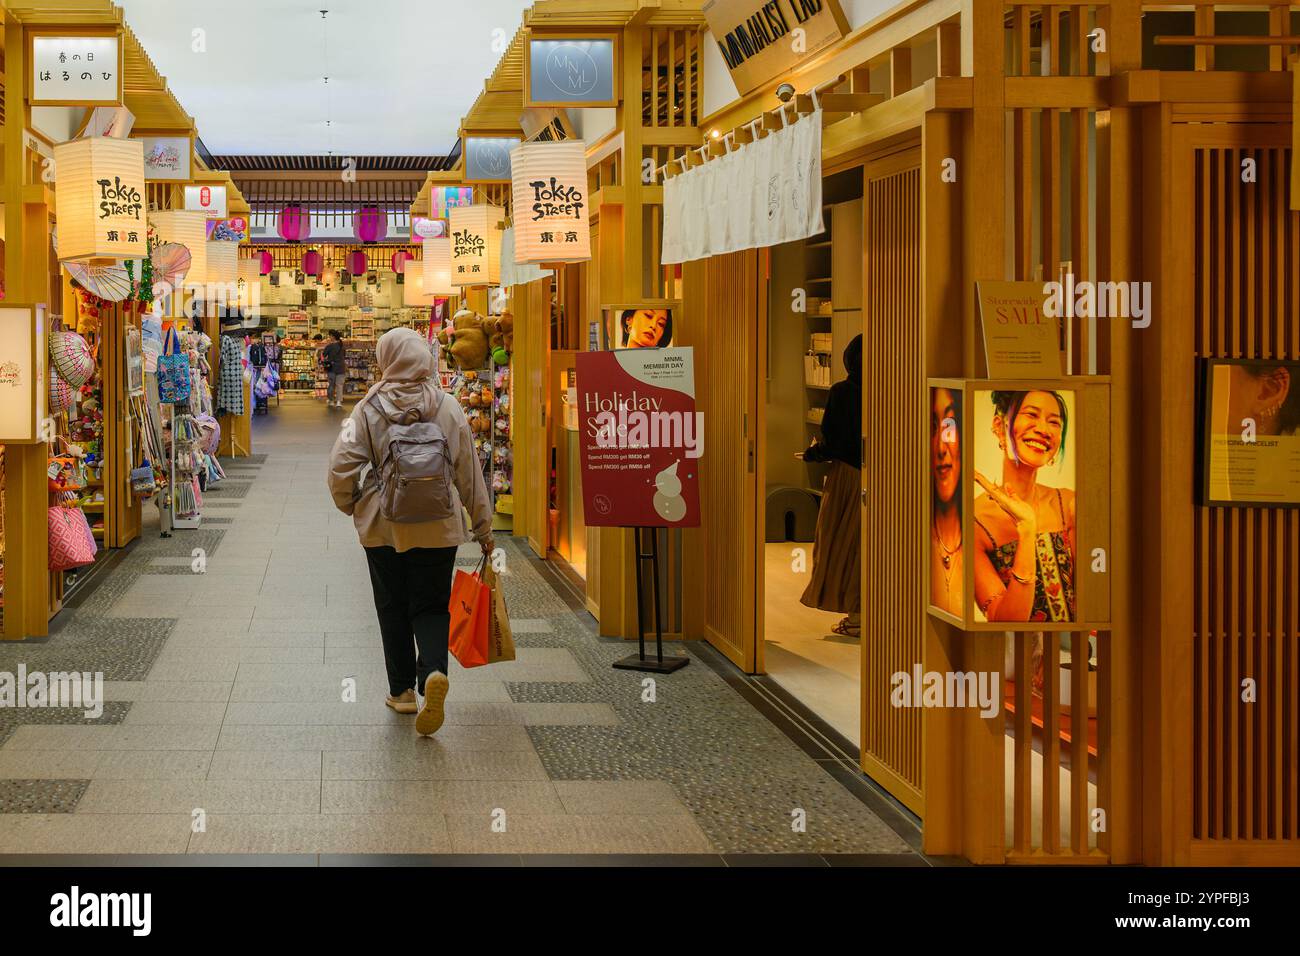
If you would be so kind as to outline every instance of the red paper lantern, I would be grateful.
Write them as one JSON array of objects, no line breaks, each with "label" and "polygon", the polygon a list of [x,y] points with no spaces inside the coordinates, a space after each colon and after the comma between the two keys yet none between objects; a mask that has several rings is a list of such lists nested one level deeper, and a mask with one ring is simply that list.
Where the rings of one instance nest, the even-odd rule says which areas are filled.
[{"label": "red paper lantern", "polygon": [[347,269],[353,276],[364,275],[367,270],[368,263],[366,254],[361,251],[354,251],[348,254],[346,261]]},{"label": "red paper lantern", "polygon": [[406,263],[413,258],[407,251],[397,251],[392,257],[391,264],[392,271],[396,274],[400,274],[404,273]]},{"label": "red paper lantern", "polygon": [[281,238],[288,242],[302,242],[307,240],[311,234],[310,213],[308,209],[298,204],[292,204],[283,208],[279,215],[277,229]]},{"label": "red paper lantern", "polygon": [[273,268],[274,263],[272,253],[266,249],[257,253],[257,257],[259,265],[259,274],[264,276],[269,275]]},{"label": "red paper lantern", "polygon": [[383,240],[387,237],[388,226],[386,213],[377,206],[360,207],[354,214],[353,220],[354,228],[354,234],[358,241],[365,243],[375,243]]},{"label": "red paper lantern", "polygon": [[302,261],[302,271],[306,274],[319,277],[323,270],[323,258],[320,252],[314,250],[310,250],[304,254]]}]

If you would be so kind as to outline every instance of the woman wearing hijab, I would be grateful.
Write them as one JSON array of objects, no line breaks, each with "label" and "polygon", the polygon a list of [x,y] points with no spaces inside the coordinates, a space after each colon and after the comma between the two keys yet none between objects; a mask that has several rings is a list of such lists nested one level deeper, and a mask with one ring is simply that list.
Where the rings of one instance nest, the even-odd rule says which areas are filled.
[{"label": "woman wearing hijab", "polygon": [[[377,360],[382,378],[355,407],[332,449],[328,482],[335,506],[352,517],[368,562],[389,680],[388,706],[402,714],[417,713],[416,732],[432,735],[442,724],[447,691],[449,603],[457,547],[467,540],[461,504],[469,511],[473,538],[488,556],[494,545],[491,529],[491,507],[471,431],[460,404],[439,389],[433,377],[433,358],[428,342],[410,328],[388,330],[377,342]],[[451,481],[450,518],[429,521],[391,520],[384,517],[377,472],[380,450],[387,448],[389,429],[418,422],[436,424],[445,438]],[[417,701],[416,687],[424,694],[423,706]]]},{"label": "woman wearing hijab", "polygon": [[848,377],[831,387],[821,425],[821,439],[801,455],[805,461],[831,462],[825,482],[815,535],[812,578],[801,598],[803,605],[847,615],[831,629],[837,634],[855,637],[860,634],[860,564],[861,426],[862,384],[861,377],[862,335],[856,335],[843,351],[843,361]]}]

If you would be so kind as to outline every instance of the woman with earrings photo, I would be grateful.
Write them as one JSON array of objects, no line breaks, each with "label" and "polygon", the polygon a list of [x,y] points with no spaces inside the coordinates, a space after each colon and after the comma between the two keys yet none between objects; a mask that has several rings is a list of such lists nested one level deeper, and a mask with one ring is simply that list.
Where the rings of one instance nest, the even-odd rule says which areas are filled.
[{"label": "woman with earrings photo", "polygon": [[1076,550],[1075,495],[1071,488],[1044,482],[1064,467],[1069,431],[1069,406],[1063,393],[1045,390],[976,392],[977,400],[990,400],[992,416],[990,429],[1000,451],[1002,480],[994,483],[977,469],[972,477],[985,491],[974,502],[976,545],[973,552],[975,601],[985,620],[1015,622],[1074,622]]},{"label": "woman with earrings photo", "polygon": [[930,604],[959,618],[963,616],[963,590],[962,505],[960,427],[962,394],[960,390],[937,387],[931,389],[930,446],[932,495],[930,558]]}]

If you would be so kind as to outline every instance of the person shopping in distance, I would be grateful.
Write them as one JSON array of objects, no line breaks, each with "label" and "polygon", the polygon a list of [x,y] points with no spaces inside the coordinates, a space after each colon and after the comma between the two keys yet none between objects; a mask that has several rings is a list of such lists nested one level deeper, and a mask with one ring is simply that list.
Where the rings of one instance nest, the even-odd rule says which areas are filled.
[{"label": "person shopping in distance", "polygon": [[[352,517],[367,558],[389,680],[388,706],[402,714],[418,713],[415,728],[420,735],[431,735],[442,725],[448,684],[449,603],[457,547],[468,539],[463,511],[469,511],[472,537],[488,557],[494,548],[491,507],[469,424],[459,403],[438,388],[428,341],[409,328],[395,328],[379,337],[376,352],[381,378],[354,407],[331,451],[328,484],[335,506]],[[423,693],[423,704],[417,700],[416,687]]]},{"label": "person shopping in distance", "polygon": [[346,374],[346,370],[341,333],[337,330],[329,330],[330,340],[322,351],[322,359],[328,379],[327,406],[341,408]]}]

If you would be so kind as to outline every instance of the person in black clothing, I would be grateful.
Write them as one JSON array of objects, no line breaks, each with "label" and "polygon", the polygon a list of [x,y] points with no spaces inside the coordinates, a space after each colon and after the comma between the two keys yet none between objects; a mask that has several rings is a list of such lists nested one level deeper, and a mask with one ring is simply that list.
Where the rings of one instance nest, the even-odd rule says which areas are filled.
[{"label": "person in black clothing", "polygon": [[806,461],[831,463],[825,481],[815,536],[812,578],[801,598],[803,605],[847,615],[832,628],[838,634],[857,637],[860,632],[860,561],[861,489],[862,335],[856,335],[843,351],[843,361],[848,377],[831,387],[821,426],[821,437],[800,456]]},{"label": "person in black clothing", "polygon": [[341,409],[346,371],[341,333],[336,330],[329,330],[330,340],[323,349],[322,359],[328,380],[327,405]]}]

